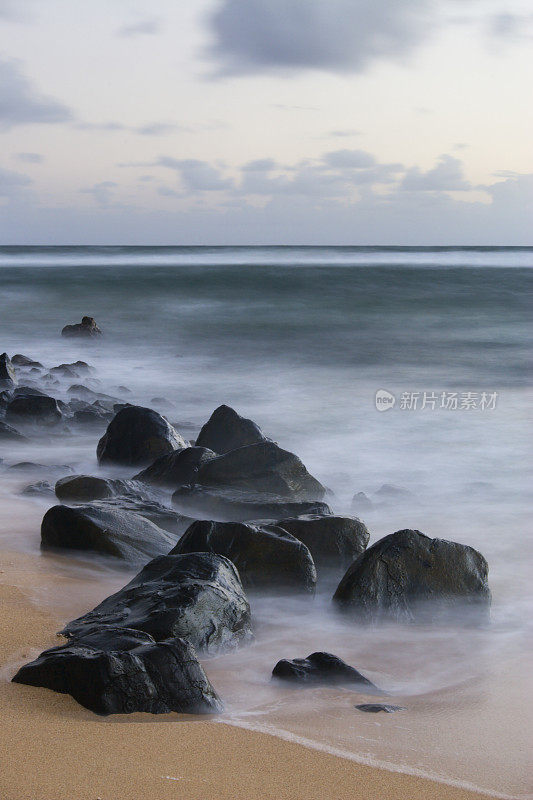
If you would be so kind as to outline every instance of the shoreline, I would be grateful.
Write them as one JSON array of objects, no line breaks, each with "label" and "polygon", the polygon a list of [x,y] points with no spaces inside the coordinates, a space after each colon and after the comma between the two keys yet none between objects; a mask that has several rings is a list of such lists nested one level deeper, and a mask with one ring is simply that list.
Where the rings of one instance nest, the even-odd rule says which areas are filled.
[{"label": "shoreline", "polygon": [[330,797],[345,800],[472,800],[499,795],[397,770],[391,765],[361,763],[357,758],[291,734],[257,730],[221,719],[153,717],[135,713],[127,719],[98,717],[77,704],[70,696],[56,694],[48,690],[9,683],[18,663],[59,642],[55,634],[62,623],[58,613],[34,599],[41,583],[47,582],[37,555],[3,550],[0,554],[0,684],[2,772],[0,787],[3,800],[136,800],[146,797],[168,798],[185,797],[201,800],[232,800],[237,796],[264,800]]}]

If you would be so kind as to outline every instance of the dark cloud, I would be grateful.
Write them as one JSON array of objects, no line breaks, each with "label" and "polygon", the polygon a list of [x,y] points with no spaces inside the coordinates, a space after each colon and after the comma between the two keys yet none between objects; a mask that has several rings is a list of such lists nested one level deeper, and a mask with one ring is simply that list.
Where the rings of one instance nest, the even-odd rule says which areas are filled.
[{"label": "dark cloud", "polygon": [[394,59],[405,55],[426,36],[431,22],[433,5],[429,0],[326,0],[222,0],[210,19],[214,40],[209,53],[216,61],[222,74],[246,74],[275,70],[317,69],[338,72],[363,72],[375,59]]},{"label": "dark cloud", "polygon": [[118,36],[128,38],[146,35],[154,35],[159,33],[162,25],[158,19],[153,18],[141,21],[137,23],[121,26],[116,32]]},{"label": "dark cloud", "polygon": [[452,156],[446,154],[441,156],[436,166],[426,172],[421,171],[419,167],[413,167],[407,171],[400,185],[400,189],[406,191],[468,191],[474,187],[465,179],[463,164],[460,160]]},{"label": "dark cloud", "polygon": [[16,172],[0,168],[0,196],[7,197],[11,197],[19,194],[20,191],[31,184],[32,180],[26,175]]},{"label": "dark cloud", "polygon": [[44,162],[44,157],[40,154],[32,152],[20,152],[16,154],[16,158],[20,161],[27,163],[39,164]]},{"label": "dark cloud", "polygon": [[19,63],[13,60],[5,61],[0,61],[0,128],[5,130],[19,125],[36,124],[54,124],[68,121],[73,118],[72,111],[65,105],[53,99],[39,93],[21,71]]}]

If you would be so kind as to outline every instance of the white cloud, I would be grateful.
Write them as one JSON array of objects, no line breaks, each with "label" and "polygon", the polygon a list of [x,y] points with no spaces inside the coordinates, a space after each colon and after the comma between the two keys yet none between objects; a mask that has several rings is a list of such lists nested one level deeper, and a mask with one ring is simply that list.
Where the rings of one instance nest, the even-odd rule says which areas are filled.
[{"label": "white cloud", "polygon": [[467,191],[473,189],[472,185],[465,179],[463,165],[460,160],[444,153],[440,158],[436,166],[425,172],[421,171],[417,166],[408,170],[400,186],[403,191]]},{"label": "white cloud", "polygon": [[71,120],[73,116],[71,110],[61,103],[38,92],[24,75],[21,70],[19,62],[12,60],[0,61],[0,129],[6,130],[20,125],[37,124],[52,124],[65,122]]}]

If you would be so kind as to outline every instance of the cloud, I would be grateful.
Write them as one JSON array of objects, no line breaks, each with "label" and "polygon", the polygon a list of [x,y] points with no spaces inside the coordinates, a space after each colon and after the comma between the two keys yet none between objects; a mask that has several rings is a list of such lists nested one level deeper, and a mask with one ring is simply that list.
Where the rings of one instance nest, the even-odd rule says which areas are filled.
[{"label": "cloud", "polygon": [[404,191],[468,191],[474,187],[465,179],[463,165],[460,160],[444,153],[440,158],[436,166],[426,172],[421,171],[419,167],[413,167],[407,171],[400,185],[400,189]]},{"label": "cloud", "polygon": [[65,105],[53,99],[39,93],[21,71],[19,61],[0,61],[0,129],[7,130],[16,126],[31,124],[55,124],[70,121],[73,117],[72,111]]},{"label": "cloud", "polygon": [[145,35],[154,35],[160,33],[160,22],[158,19],[152,18],[140,22],[122,26],[116,32],[119,37],[129,38]]},{"label": "cloud", "polygon": [[154,164],[176,170],[180,175],[184,188],[190,192],[217,191],[230,190],[233,186],[233,182],[223,177],[218,169],[207,162],[195,159],[177,159],[166,156],[161,156]]},{"label": "cloud", "polygon": [[192,133],[196,131],[195,127],[166,122],[157,122],[147,123],[140,125],[127,125],[123,123],[115,121],[109,121],[100,123],[88,122],[76,122],[73,126],[77,129],[85,131],[97,131],[113,133],[118,132],[127,132],[145,136],[161,136],[176,132]]},{"label": "cloud", "polygon": [[276,168],[277,165],[273,158],[265,158],[248,162],[242,166],[242,170],[245,172],[269,172]]},{"label": "cloud", "polygon": [[340,168],[357,169],[371,167],[376,163],[375,157],[371,154],[362,150],[352,150],[344,149],[326,153],[323,157],[324,162],[328,165],[335,168]]},{"label": "cloud", "polygon": [[44,162],[44,157],[40,154],[32,152],[18,152],[15,157],[20,161],[27,163],[31,163],[36,164]]},{"label": "cloud", "polygon": [[295,70],[316,69],[337,72],[363,72],[377,59],[396,59],[408,53],[427,36],[432,20],[432,3],[427,0],[305,0],[223,0],[210,18],[213,41],[209,53],[218,65],[220,74],[250,74],[275,70]]},{"label": "cloud", "polygon": [[361,135],[361,131],[357,129],[336,129],[338,130],[333,130],[328,133],[327,136],[332,137],[336,137],[340,138],[357,136]]},{"label": "cloud", "polygon": [[19,194],[20,190],[30,185],[33,181],[27,176],[20,173],[0,168],[0,196],[9,197]]},{"label": "cloud", "polygon": [[493,15],[488,18],[488,30],[489,34],[500,39],[513,40],[517,40],[525,38],[530,38],[532,34],[533,18],[533,14],[526,15],[504,11]]},{"label": "cloud", "polygon": [[106,207],[111,203],[113,191],[118,185],[115,181],[104,181],[95,184],[91,187],[80,189],[81,193],[92,195],[99,206]]}]

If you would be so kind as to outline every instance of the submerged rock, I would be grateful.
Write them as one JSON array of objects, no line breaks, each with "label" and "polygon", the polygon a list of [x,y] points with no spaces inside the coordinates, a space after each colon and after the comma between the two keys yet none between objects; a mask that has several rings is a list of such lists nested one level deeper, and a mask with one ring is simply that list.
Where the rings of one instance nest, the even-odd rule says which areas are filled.
[{"label": "submerged rock", "polygon": [[271,588],[281,588],[302,592],[314,592],[316,581],[316,570],[309,549],[294,537],[276,525],[207,521],[195,521],[187,530],[170,555],[197,552],[210,552],[225,556],[235,564],[245,587],[258,589]]},{"label": "submerged rock", "polygon": [[291,517],[307,514],[315,514],[326,515],[332,512],[324,502],[291,502],[272,494],[260,493],[253,493],[228,489],[219,489],[194,485],[180,487],[172,496],[172,503],[182,513],[197,519],[212,519],[218,521],[232,521],[275,520],[286,517]]},{"label": "submerged rock", "polygon": [[41,363],[21,354],[15,354],[11,360],[12,364],[22,367],[27,367],[43,369],[43,365]]},{"label": "submerged rock", "polygon": [[406,710],[405,707],[398,706],[389,704],[360,704],[355,706],[355,708],[361,711],[369,713],[377,713],[382,712],[389,713],[393,713],[397,711]]},{"label": "submerged rock", "polygon": [[170,487],[176,489],[180,486],[193,483],[199,468],[205,463],[214,458],[216,454],[208,448],[195,446],[180,449],[159,457],[147,468],[135,475],[133,479],[153,485]]},{"label": "submerged rock", "polygon": [[373,510],[374,506],[372,502],[364,492],[358,492],[353,495],[351,505],[351,509],[355,514],[359,513],[366,512]]},{"label": "submerged rock", "polygon": [[102,331],[97,325],[93,317],[83,316],[81,323],[74,324],[65,326],[60,333],[65,337],[70,337],[93,338],[102,335]]},{"label": "submerged rock", "polygon": [[337,588],[333,599],[337,606],[349,613],[354,619],[364,621],[387,620],[411,622],[415,621],[426,622],[440,620],[451,620],[465,624],[488,619],[491,596],[487,580],[488,566],[483,556],[471,547],[454,542],[430,538],[419,531],[406,529],[387,536],[372,546],[351,565]]},{"label": "submerged rock", "polygon": [[17,385],[18,381],[12,362],[7,353],[0,354],[0,390],[9,390],[13,388]]},{"label": "submerged rock", "polygon": [[315,478],[310,475],[299,458],[291,452],[283,450],[273,442],[262,442],[235,449],[206,463],[198,470],[196,481],[200,486],[225,487],[250,492],[261,492],[276,495],[282,499],[296,501],[321,501],[324,497],[327,491]]},{"label": "submerged rock", "polygon": [[290,660],[284,659],[279,661],[274,668],[272,674],[275,678],[306,684],[354,684],[366,692],[372,694],[382,694],[383,692],[354,668],[335,655],[325,652],[316,652],[304,658]]},{"label": "submerged rock", "polygon": [[131,628],[149,633],[157,641],[175,637],[182,637],[188,640],[196,650],[215,653],[233,649],[253,639],[250,616],[250,609],[235,566],[226,558],[209,553],[161,556],[148,563],[135,578],[122,589],[102,602],[92,611],[69,623],[62,633],[68,636],[77,636],[97,628],[118,627]]},{"label": "submerged rock", "polygon": [[22,490],[21,494],[31,496],[54,496],[54,489],[52,485],[47,481],[38,481],[38,482],[31,484],[27,486]]},{"label": "submerged rock", "polygon": [[9,421],[13,420],[51,424],[59,422],[63,416],[56,399],[40,392],[30,391],[27,390],[23,393],[18,393],[8,405],[6,411],[6,419]]},{"label": "submerged rock", "polygon": [[222,704],[199,662],[191,645],[182,638],[174,638],[156,643],[149,634],[136,630],[110,627],[89,633],[79,638],[73,638],[66,644],[45,651],[34,661],[22,667],[12,679],[15,683],[45,687],[54,691],[71,695],[81,705],[98,714],[145,712],[157,714],[173,712],[188,713],[210,713],[222,711]]},{"label": "submerged rock", "polygon": [[223,454],[247,445],[268,441],[256,423],[249,419],[242,417],[228,405],[221,405],[213,413],[208,421],[202,428],[196,441],[196,446],[208,448],[219,454]]},{"label": "submerged rock", "polygon": [[176,543],[176,538],[147,519],[137,514],[127,511],[94,505],[71,507],[56,505],[49,509],[44,516],[41,525],[41,545],[43,549],[56,548],[90,551],[111,555],[133,564],[143,563],[147,559],[168,552]]},{"label": "submerged rock", "polygon": [[100,463],[118,463],[130,465],[144,464],[152,461],[158,457],[177,449],[186,448],[188,445],[163,416],[151,409],[138,406],[128,406],[120,409],[108,426],[106,432],[99,442],[97,449],[97,456]]},{"label": "submerged rock", "polygon": [[317,567],[337,567],[345,569],[366,549],[370,535],[364,523],[357,518],[345,516],[325,515],[302,515],[302,516],[279,520],[276,524],[291,534],[306,545],[309,549]]}]

